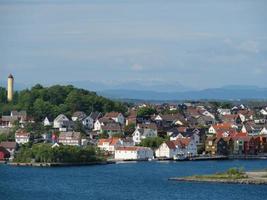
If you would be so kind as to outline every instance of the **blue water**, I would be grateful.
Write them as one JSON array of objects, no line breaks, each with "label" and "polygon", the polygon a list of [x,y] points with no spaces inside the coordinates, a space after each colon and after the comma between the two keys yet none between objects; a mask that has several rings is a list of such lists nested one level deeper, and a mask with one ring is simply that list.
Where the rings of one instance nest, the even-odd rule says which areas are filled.
[{"label": "blue water", "polygon": [[203,200],[225,199],[230,200],[243,200],[247,199],[254,200],[262,200],[267,199],[267,186],[259,185],[247,185],[195,183],[185,183],[168,181],[169,176],[170,177],[212,173],[225,170],[231,167],[243,167],[247,170],[263,169],[267,168],[267,160],[259,160],[257,161],[216,161],[194,162],[146,162],[117,164],[102,166],[71,167],[61,168],[41,168],[13,167],[4,165],[0,165],[0,199],[6,200],[23,199],[27,200],[44,199],[61,199],[65,200],[98,199],[111,199],[115,200],[128,199],[156,199],[167,200],[171,199],[188,200],[194,199]]}]

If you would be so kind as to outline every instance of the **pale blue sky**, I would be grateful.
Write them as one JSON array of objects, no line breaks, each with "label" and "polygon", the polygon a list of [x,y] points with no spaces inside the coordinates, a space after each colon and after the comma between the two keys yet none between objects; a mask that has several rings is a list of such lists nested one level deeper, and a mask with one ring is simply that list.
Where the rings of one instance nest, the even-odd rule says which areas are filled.
[{"label": "pale blue sky", "polygon": [[33,82],[50,83],[82,80],[105,81],[118,81],[135,80],[146,81],[157,80],[167,82],[179,82],[184,85],[195,88],[207,88],[233,84],[267,86],[267,0],[204,0],[200,1],[176,0],[104,0],[85,1],[77,0],[70,1],[56,0],[51,1],[31,0],[0,0],[0,67],[1,81],[5,80],[9,72],[14,74],[18,82],[27,83]]}]

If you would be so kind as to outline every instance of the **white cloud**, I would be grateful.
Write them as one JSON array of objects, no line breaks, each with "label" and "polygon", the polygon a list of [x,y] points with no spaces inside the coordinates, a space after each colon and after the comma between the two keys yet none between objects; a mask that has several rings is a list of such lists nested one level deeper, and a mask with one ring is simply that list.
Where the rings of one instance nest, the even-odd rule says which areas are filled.
[{"label": "white cloud", "polygon": [[259,53],[260,49],[259,51],[258,43],[255,41],[244,41],[246,42],[242,42],[238,47],[238,49],[243,50],[241,51],[245,51],[251,53]]},{"label": "white cloud", "polygon": [[135,71],[142,71],[144,69],[142,65],[140,64],[133,64],[131,67],[132,70]]},{"label": "white cloud", "polygon": [[230,38],[226,38],[224,41],[225,44],[235,49],[243,52],[252,53],[259,53],[260,51],[258,42],[251,40],[244,41],[240,43],[235,42],[231,39]]}]

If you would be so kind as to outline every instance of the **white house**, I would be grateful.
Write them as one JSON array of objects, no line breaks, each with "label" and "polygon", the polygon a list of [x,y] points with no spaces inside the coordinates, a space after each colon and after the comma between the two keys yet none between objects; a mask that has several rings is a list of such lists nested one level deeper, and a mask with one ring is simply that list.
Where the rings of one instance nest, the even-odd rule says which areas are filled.
[{"label": "white house", "polygon": [[30,140],[30,133],[23,130],[17,130],[15,134],[15,139],[16,143],[20,144],[24,144],[29,142]]},{"label": "white house", "polygon": [[68,118],[63,114],[58,115],[56,118],[55,118],[53,123],[53,127],[56,128],[60,129],[60,131],[66,131],[70,124],[70,122]]},{"label": "white house", "polygon": [[202,115],[210,117],[213,119],[215,119],[215,116],[213,114],[206,110],[203,110],[202,113]]},{"label": "white house", "polygon": [[262,115],[267,116],[267,109],[261,109],[260,112]]},{"label": "white house", "polygon": [[175,143],[172,141],[169,141],[162,143],[160,146],[155,152],[156,157],[161,158],[172,158],[177,154],[176,152],[176,148],[177,150]]},{"label": "white house", "polygon": [[156,157],[173,158],[177,155],[182,155],[186,157],[192,156],[196,156],[197,154],[197,146],[196,141],[190,138],[178,138],[177,140],[173,141],[169,141],[165,142],[162,144],[160,146],[155,152],[156,153]]},{"label": "white house", "polygon": [[220,115],[230,115],[231,114],[231,110],[230,109],[226,109],[220,108],[217,110]]},{"label": "white house", "polygon": [[117,138],[110,138],[106,139],[99,139],[98,144],[97,146],[99,146],[97,147],[104,151],[109,151],[107,152],[113,153],[115,152],[115,148],[122,146],[123,146],[121,139]]},{"label": "white house", "polygon": [[94,131],[100,131],[102,126],[106,125],[108,123],[114,123],[114,120],[113,119],[102,117],[104,118],[97,119],[94,124]]},{"label": "white house", "polygon": [[52,124],[47,117],[46,117],[43,122],[43,125],[46,126],[51,126]]},{"label": "white house", "polygon": [[112,119],[116,122],[122,124],[120,125],[124,125],[125,121],[125,119],[123,115],[121,114],[123,113],[113,112],[109,112],[111,113],[106,113],[104,117],[104,118],[108,118]]},{"label": "white house", "polygon": [[260,133],[262,136],[262,134],[267,135],[267,128],[265,127],[263,127]]},{"label": "white house", "polygon": [[149,148],[145,147],[141,147],[134,146],[130,147],[119,147],[115,149],[115,160],[146,160],[153,159],[153,150]]},{"label": "white house", "polygon": [[138,125],[132,136],[133,136],[133,140],[135,144],[139,144],[140,143],[142,139],[144,139],[148,137],[157,137],[157,129],[156,125],[152,124],[141,124],[143,125]]}]

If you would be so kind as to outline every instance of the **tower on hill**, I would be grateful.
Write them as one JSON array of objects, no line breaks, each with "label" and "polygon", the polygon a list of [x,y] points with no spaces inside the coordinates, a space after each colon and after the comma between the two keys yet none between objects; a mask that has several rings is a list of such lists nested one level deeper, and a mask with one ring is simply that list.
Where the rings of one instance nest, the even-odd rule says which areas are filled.
[{"label": "tower on hill", "polygon": [[13,99],[14,85],[14,78],[12,74],[10,74],[8,78],[7,94],[7,98],[8,102],[11,102]]}]

